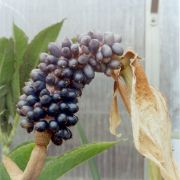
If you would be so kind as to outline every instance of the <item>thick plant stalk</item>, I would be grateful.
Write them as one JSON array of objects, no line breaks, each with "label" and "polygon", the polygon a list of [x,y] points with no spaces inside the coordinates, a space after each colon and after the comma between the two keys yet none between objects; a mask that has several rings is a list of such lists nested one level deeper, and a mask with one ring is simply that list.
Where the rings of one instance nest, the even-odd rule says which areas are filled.
[{"label": "thick plant stalk", "polygon": [[47,154],[47,145],[49,144],[50,138],[50,134],[47,132],[40,133],[36,132],[35,135],[35,144],[36,144],[31,154],[30,158],[26,167],[24,171],[20,170],[20,168],[8,157],[7,156],[3,158],[3,163],[7,171],[10,176],[11,180],[36,180],[38,176],[39,176],[44,165]]}]

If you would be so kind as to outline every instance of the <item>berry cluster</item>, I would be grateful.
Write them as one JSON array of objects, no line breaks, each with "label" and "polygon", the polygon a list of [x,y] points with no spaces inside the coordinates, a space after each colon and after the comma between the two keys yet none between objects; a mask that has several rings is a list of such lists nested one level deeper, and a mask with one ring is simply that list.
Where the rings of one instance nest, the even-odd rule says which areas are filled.
[{"label": "berry cluster", "polygon": [[32,70],[30,76],[30,81],[26,83],[25,87],[23,89],[24,94],[19,99],[17,106],[17,110],[20,115],[27,118],[21,120],[21,127],[26,128],[29,133],[34,129],[39,132],[49,131],[52,135],[51,139],[54,144],[61,145],[63,141],[71,138],[72,134],[69,127],[75,125],[78,121],[78,117],[74,115],[79,109],[77,104],[78,102],[78,97],[82,95],[82,90],[86,84],[89,84],[95,76],[95,72],[102,72],[111,77],[111,71],[115,69],[119,69],[121,65],[119,61],[113,58],[116,55],[121,56],[123,53],[120,36],[112,33],[105,33],[103,34],[95,32],[90,32],[87,34],[79,35],[77,38],[78,43],[72,43],[72,41],[67,38],[59,45],[53,42],[48,45],[49,53],[41,53],[40,58],[40,63],[37,68]]}]

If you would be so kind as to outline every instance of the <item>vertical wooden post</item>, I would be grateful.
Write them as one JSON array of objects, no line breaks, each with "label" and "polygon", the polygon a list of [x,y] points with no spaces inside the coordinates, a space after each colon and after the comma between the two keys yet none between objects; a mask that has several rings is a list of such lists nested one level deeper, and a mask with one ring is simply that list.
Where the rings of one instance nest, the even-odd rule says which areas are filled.
[{"label": "vertical wooden post", "polygon": [[[160,67],[160,55],[159,36],[159,22],[158,20],[159,0],[150,0],[146,1],[146,6],[145,10],[146,14],[145,33],[145,69],[147,76],[149,80],[152,85],[158,88],[159,87]],[[162,178],[161,177],[159,169],[152,161],[145,159],[144,164],[144,179],[147,180],[155,180],[153,179],[159,180]]]}]

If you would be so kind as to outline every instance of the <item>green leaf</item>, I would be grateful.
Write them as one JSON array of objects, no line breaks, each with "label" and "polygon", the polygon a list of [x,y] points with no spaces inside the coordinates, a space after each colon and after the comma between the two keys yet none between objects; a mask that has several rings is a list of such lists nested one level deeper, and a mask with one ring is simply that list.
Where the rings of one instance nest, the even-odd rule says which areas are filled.
[{"label": "green leaf", "polygon": [[33,143],[26,143],[28,142],[25,143],[20,145],[10,152],[9,156],[12,160],[16,162],[19,167],[23,170],[24,170],[26,166],[30,156],[33,148],[34,148],[35,144]]},{"label": "green leaf", "polygon": [[80,164],[98,154],[107,149],[112,147],[113,145],[117,143],[118,142],[98,142],[100,143],[89,144],[83,145],[73,150],[68,152],[61,156],[57,157],[56,157],[48,163],[47,163],[42,172],[38,180],[45,180],[43,179],[49,180],[56,179],[60,177],[72,169],[76,166],[80,165]]},{"label": "green leaf", "polygon": [[28,40],[27,36],[22,29],[21,29],[15,24],[13,24],[13,35],[14,43],[15,61],[16,61],[15,66],[15,71],[13,75],[13,78],[11,86],[12,90],[12,95],[14,103],[16,103],[20,94],[20,89],[19,68],[23,61],[23,59],[24,53],[26,49],[28,44]]},{"label": "green leaf", "polygon": [[[95,158],[93,158],[89,160],[88,163],[91,173],[93,180],[99,180],[101,179],[100,176],[96,162]],[[88,142],[88,140],[84,131],[82,127],[81,126],[80,121],[77,125],[77,130],[78,128],[79,135],[81,139],[82,144],[87,144]]]},{"label": "green leaf", "polygon": [[[24,170],[26,166],[30,156],[33,148],[34,148],[35,144],[33,143],[25,142],[27,143],[24,143],[18,146],[10,152],[9,156],[12,160],[16,162],[19,167],[23,170]],[[0,163],[0,180],[2,179],[3,180],[10,180],[9,176],[2,163]]]},{"label": "green leaf", "polygon": [[49,27],[48,27],[37,34],[28,46],[25,52],[23,59],[23,63],[20,68],[20,75],[21,73],[20,82],[21,86],[19,87],[22,87],[27,80],[28,80],[30,71],[35,67],[37,66],[39,60],[39,56],[40,52],[45,51],[47,51],[48,43],[52,41],[55,41],[63,24],[64,20],[62,20],[62,21]]},{"label": "green leaf", "polygon": [[14,45],[15,53],[16,63],[16,67],[20,65],[21,65],[23,58],[24,53],[26,49],[28,42],[28,38],[27,36],[22,29],[21,29],[15,24],[13,24],[13,33]]},{"label": "green leaf", "polygon": [[14,72],[14,44],[12,39],[2,38],[0,40],[0,85],[4,84],[8,84],[12,78],[12,76]]},{"label": "green leaf", "polygon": [[7,93],[7,86],[6,85],[2,85],[1,87],[0,85],[0,98],[6,95]]},{"label": "green leaf", "polygon": [[10,180],[10,178],[3,164],[1,162],[0,164],[0,180]]}]

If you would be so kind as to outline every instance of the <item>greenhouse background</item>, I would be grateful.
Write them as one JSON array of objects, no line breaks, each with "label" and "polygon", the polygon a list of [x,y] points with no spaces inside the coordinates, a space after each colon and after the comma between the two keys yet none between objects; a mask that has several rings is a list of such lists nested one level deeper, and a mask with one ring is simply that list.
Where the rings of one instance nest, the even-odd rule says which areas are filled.
[{"label": "greenhouse background", "polygon": [[[43,0],[39,1],[33,0],[29,1],[23,0],[0,0],[0,36],[12,36],[12,24],[14,22],[25,31],[31,40],[37,32],[51,24],[58,22],[64,18],[67,18],[60,33],[59,40],[92,30],[98,30],[102,32],[110,31],[118,33],[122,35],[123,43],[124,47],[132,49],[137,52],[142,59],[150,82],[161,90],[163,94],[167,99],[173,126],[174,133],[180,131],[180,107],[179,48],[178,44],[179,18],[178,0],[160,0],[158,8],[156,1],[144,0],[85,0]],[[133,145],[132,132],[130,119],[121,102],[119,107],[122,118],[122,123],[119,131],[126,140],[121,142],[117,145],[106,152],[96,157],[97,165],[99,169],[102,179],[106,179],[139,180],[144,179],[145,162],[143,157],[136,151]],[[106,140],[116,140],[116,137],[110,134],[109,129],[109,108],[111,104],[113,82],[111,78],[107,78],[100,74],[97,74],[95,79],[88,88],[86,87],[83,95],[80,101],[80,106],[79,117],[81,124],[85,131],[89,141],[92,142]],[[76,126],[73,129],[74,138],[63,144],[60,148],[53,145],[49,148],[49,154],[53,155],[57,155],[80,145],[80,138]],[[61,179],[73,179],[91,179],[87,163],[76,168]],[[23,129],[19,128],[12,146],[20,144],[22,142],[33,138],[33,136],[25,134]],[[175,154],[179,146],[179,140],[174,140],[174,148]],[[180,157],[176,156],[180,164]],[[154,10],[151,3],[154,3]]]}]

